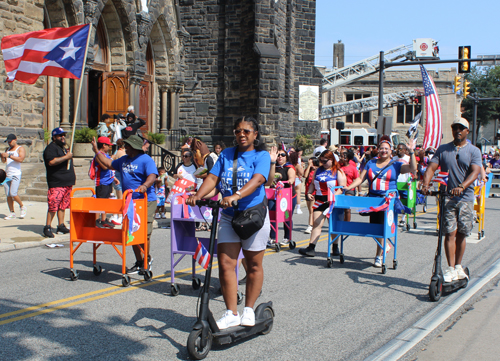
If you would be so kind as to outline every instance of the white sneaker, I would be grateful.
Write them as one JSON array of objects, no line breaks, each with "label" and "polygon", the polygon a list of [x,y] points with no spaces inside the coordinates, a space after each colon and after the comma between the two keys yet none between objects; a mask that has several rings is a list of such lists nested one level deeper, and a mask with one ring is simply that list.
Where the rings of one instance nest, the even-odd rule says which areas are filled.
[{"label": "white sneaker", "polygon": [[27,213],[27,209],[26,206],[24,206],[20,208],[20,214],[19,218],[24,219]]},{"label": "white sneaker", "polygon": [[453,281],[458,280],[458,277],[457,272],[454,267],[448,267],[444,273],[443,277],[445,283],[449,283]]},{"label": "white sneaker", "polygon": [[231,310],[226,310],[222,317],[222,318],[217,321],[216,322],[220,330],[223,330],[230,327],[239,326],[241,322],[239,313],[235,316]]},{"label": "white sneaker", "polygon": [[289,245],[290,241],[288,239],[284,238],[283,239],[280,243],[280,245],[285,246]]},{"label": "white sneaker", "polygon": [[16,214],[13,212],[11,212],[10,215],[9,215],[3,218],[6,220],[16,219],[14,218],[16,218]]},{"label": "white sneaker", "polygon": [[304,232],[306,234],[311,234],[312,230],[313,227],[309,225]]},{"label": "white sneaker", "polygon": [[241,318],[240,322],[242,326],[255,326],[255,314],[253,309],[249,307],[245,307],[242,315]]},{"label": "white sneaker", "polygon": [[160,219],[161,217],[159,213],[155,213],[154,219],[155,218],[156,219]]},{"label": "white sneaker", "polygon": [[166,219],[166,217],[165,213],[161,213],[161,217],[162,219]]},{"label": "white sneaker", "polygon": [[276,244],[276,241],[273,239],[269,239],[267,243],[267,247],[272,248],[274,248]]},{"label": "white sneaker", "polygon": [[374,267],[381,268],[382,266],[382,257],[380,256],[376,256],[374,262]]},{"label": "white sneaker", "polygon": [[301,206],[297,206],[296,210],[296,214],[303,214],[303,212],[300,207]]},{"label": "white sneaker", "polygon": [[457,274],[458,279],[469,279],[468,275],[464,272],[463,267],[460,265],[456,265],[455,268],[455,270]]}]

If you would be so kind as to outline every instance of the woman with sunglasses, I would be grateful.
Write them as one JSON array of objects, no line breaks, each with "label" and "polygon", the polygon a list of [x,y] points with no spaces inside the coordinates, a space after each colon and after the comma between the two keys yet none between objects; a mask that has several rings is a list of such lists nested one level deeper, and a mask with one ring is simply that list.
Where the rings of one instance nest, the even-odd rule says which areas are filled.
[{"label": "woman with sunglasses", "polygon": [[[194,207],[196,201],[208,195],[216,186],[222,195],[221,205],[224,209],[221,214],[218,232],[218,257],[220,282],[225,304],[227,309],[217,323],[220,330],[239,325],[246,326],[255,326],[254,305],[261,291],[264,277],[262,262],[269,234],[270,226],[269,215],[267,214],[262,228],[245,240],[241,239],[233,229],[231,223],[235,210],[242,211],[263,203],[266,196],[264,185],[269,177],[271,158],[261,138],[258,122],[252,117],[242,117],[237,119],[234,125],[235,142],[236,146],[223,150],[218,160],[205,179],[196,195],[189,198],[186,203]],[[245,306],[241,319],[237,309],[237,287],[238,283],[235,270],[239,253],[242,248],[247,264],[247,273],[245,299]],[[236,151],[237,159],[236,191],[233,192],[233,165]],[[232,202],[238,202],[237,207],[233,209]]]},{"label": "woman with sunglasses", "polygon": [[173,177],[175,180],[180,179],[185,179],[193,182],[196,184],[192,187],[190,187],[185,191],[192,191],[196,189],[202,183],[203,179],[197,179],[194,175],[197,168],[196,164],[193,161],[193,153],[189,150],[182,153],[182,163],[179,163],[175,168]]},{"label": "woman with sunglasses", "polygon": [[[321,230],[330,208],[330,203],[328,200],[328,195],[331,187],[340,186],[344,187],[346,184],[346,178],[337,161],[333,152],[329,150],[325,150],[319,157],[320,167],[314,172],[313,181],[309,186],[305,197],[309,200],[315,200],[313,207],[313,228],[311,232],[310,241],[308,247],[299,249],[299,254],[309,257],[314,257],[316,245],[321,234]],[[334,190],[335,195],[342,194],[342,188]],[[311,193],[315,192],[314,197]]]},{"label": "woman with sunglasses", "polygon": [[[368,196],[373,197],[384,197],[387,190],[397,190],[397,179],[400,173],[404,173],[415,172],[417,168],[417,164],[414,152],[416,141],[415,139],[409,141],[406,145],[408,149],[410,157],[410,164],[405,164],[392,160],[392,153],[393,146],[389,136],[383,135],[380,140],[378,147],[378,156],[367,162],[365,167],[358,178],[353,181],[350,185],[344,189],[349,190],[353,189],[368,179],[369,185],[369,192]],[[381,224],[384,222],[384,212],[370,212],[370,223]],[[377,243],[376,257],[375,255],[374,267],[382,268],[382,254],[383,250]],[[391,248],[388,243],[386,247],[386,253]],[[383,239],[379,238],[378,242],[382,245]]]},{"label": "woman with sunglasses", "polygon": [[[294,166],[289,161],[289,156],[284,150],[278,150],[275,166],[271,168],[268,181],[265,185],[274,188],[279,181],[283,182],[285,188],[292,188],[292,215],[297,203],[297,196],[295,190],[295,185],[296,171]],[[271,226],[269,240],[267,246],[273,248],[274,248],[277,242],[276,237],[276,232]],[[290,236],[290,229],[284,225],[284,237],[280,244],[285,246],[289,244]],[[276,210],[276,200],[269,200],[269,210]]]}]

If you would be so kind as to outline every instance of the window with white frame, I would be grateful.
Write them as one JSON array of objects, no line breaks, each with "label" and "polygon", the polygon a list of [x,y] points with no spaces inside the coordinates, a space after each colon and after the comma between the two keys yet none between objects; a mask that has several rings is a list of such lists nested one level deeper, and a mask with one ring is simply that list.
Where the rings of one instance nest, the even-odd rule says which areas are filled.
[{"label": "window with white frame", "polygon": [[412,103],[408,104],[401,104],[397,106],[397,111],[396,122],[398,124],[407,124],[411,123],[417,114],[422,111],[422,106],[423,96],[417,96]]},{"label": "window with white frame", "polygon": [[[347,114],[345,122],[351,124],[369,124],[370,122],[370,112],[363,112],[365,113],[361,113],[348,115]],[[371,97],[371,94],[367,93],[347,93],[345,94],[346,100],[344,101],[351,101],[366,98]]]}]

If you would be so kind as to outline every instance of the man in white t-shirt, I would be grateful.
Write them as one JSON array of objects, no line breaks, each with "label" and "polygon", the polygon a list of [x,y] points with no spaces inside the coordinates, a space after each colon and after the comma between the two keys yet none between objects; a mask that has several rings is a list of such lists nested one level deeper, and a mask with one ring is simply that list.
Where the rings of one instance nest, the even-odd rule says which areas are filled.
[{"label": "man in white t-shirt", "polygon": [[326,146],[328,142],[328,140],[324,138],[323,137],[320,141],[320,146],[316,147],[314,150],[313,154],[315,157],[319,157],[320,154],[327,149]]}]

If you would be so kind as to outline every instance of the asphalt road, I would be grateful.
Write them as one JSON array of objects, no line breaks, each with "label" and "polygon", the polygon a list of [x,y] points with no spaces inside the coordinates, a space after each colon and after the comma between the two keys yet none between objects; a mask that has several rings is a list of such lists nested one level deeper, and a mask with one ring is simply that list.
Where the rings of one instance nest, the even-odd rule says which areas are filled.
[{"label": "asphalt road", "polygon": [[[190,261],[187,256],[176,268],[177,283],[182,287],[177,297],[170,296],[170,229],[154,229],[152,247],[154,280],[146,283],[136,274],[131,287],[122,288],[120,259],[111,246],[99,248],[98,261],[105,271],[98,277],[92,273],[92,250],[90,244],[84,244],[75,255],[75,268],[79,270],[80,280],[73,282],[69,276],[69,248],[34,248],[0,253],[0,263],[3,267],[2,292],[0,299],[0,360],[21,360],[97,359],[104,360],[160,360],[187,359],[186,341],[196,318],[197,292],[191,288]],[[261,302],[273,300],[276,315],[272,332],[265,336],[255,337],[228,347],[213,347],[207,360],[323,360],[363,360],[414,323],[446,298],[437,303],[430,302],[427,295],[436,245],[436,215],[434,202],[430,197],[429,212],[417,216],[418,232],[399,232],[398,249],[398,270],[392,270],[392,250],[386,275],[372,266],[376,243],[369,238],[351,237],[345,243],[346,262],[342,265],[336,260],[331,268],[326,267],[326,225],[315,258],[302,258],[296,250],[268,251],[264,259],[265,279]],[[500,256],[499,198],[487,199],[485,237],[481,242],[468,244],[464,261],[473,276],[482,272]],[[217,291],[219,287],[217,266],[215,266],[210,306],[217,319],[225,309],[222,298]],[[294,215],[295,223],[293,237],[299,247],[307,245],[309,237],[302,232],[306,228],[307,215]],[[128,254],[129,266],[134,262],[130,250]],[[472,238],[477,238],[476,229]]]}]

